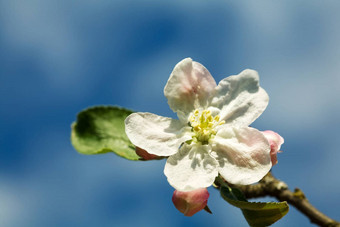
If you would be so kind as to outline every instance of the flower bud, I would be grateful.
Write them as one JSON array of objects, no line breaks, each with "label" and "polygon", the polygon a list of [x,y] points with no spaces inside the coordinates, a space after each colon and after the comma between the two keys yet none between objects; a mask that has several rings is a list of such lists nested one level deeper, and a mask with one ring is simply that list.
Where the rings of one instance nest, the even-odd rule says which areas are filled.
[{"label": "flower bud", "polygon": [[277,152],[281,152],[280,150],[281,146],[284,142],[284,140],[278,133],[268,130],[264,131],[262,131],[262,132],[268,141],[270,145],[271,149],[270,153],[271,157],[272,166],[273,166],[278,163],[277,158]]},{"label": "flower bud", "polygon": [[185,192],[175,190],[173,194],[172,200],[176,208],[186,216],[191,216],[203,209],[207,204],[208,199],[209,197],[209,193],[206,188],[202,188],[191,191]]},{"label": "flower bud", "polygon": [[159,156],[152,154],[149,153],[145,150],[138,147],[136,147],[135,151],[137,155],[141,157],[141,158],[145,160],[149,160],[158,159],[159,157]]}]

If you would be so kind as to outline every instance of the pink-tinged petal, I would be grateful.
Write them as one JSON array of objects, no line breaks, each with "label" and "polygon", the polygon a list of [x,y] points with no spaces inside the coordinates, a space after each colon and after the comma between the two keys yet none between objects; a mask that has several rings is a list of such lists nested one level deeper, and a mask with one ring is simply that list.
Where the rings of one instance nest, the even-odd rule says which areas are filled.
[{"label": "pink-tinged petal", "polygon": [[200,211],[207,205],[207,202],[209,197],[209,193],[207,189],[205,188],[202,188],[191,191],[185,192],[175,190],[173,194],[172,200],[176,208],[182,213],[186,216],[191,216]]},{"label": "pink-tinged petal", "polygon": [[216,82],[209,72],[204,66],[199,63],[194,61],[190,58],[186,58],[177,64],[173,70],[167,83],[164,89],[164,93],[167,99],[168,99],[168,103],[171,109],[178,114],[180,118],[187,116],[191,112],[195,109],[199,108],[203,108],[207,107],[209,99],[216,86]]},{"label": "pink-tinged petal", "polygon": [[145,150],[138,147],[136,147],[135,151],[137,155],[141,157],[143,161],[144,160],[149,160],[158,159],[161,157],[153,154],[148,153],[146,150]]},{"label": "pink-tinged petal", "polygon": [[266,131],[262,131],[263,134],[267,139],[270,145],[271,149],[270,153],[271,157],[272,164],[273,166],[278,163],[277,158],[277,152],[281,152],[280,150],[281,146],[284,142],[284,139],[277,133],[273,131],[267,130]]},{"label": "pink-tinged petal", "polygon": [[241,128],[221,127],[212,142],[214,143],[211,155],[219,162],[219,172],[227,182],[234,184],[248,185],[259,181],[268,173],[271,167],[270,147],[268,142],[264,135],[259,131],[253,128],[247,127]]},{"label": "pink-tinged petal", "polygon": [[255,120],[260,116],[267,106],[269,101],[269,98],[267,94],[259,85],[259,77],[256,71],[248,69],[243,71],[238,75],[234,75],[226,78],[221,81],[218,85],[215,90],[215,95],[212,100],[211,105],[216,107],[221,110],[219,114],[222,120],[225,120],[226,124],[241,126],[248,126]]},{"label": "pink-tinged petal", "polygon": [[133,144],[138,147],[142,149],[147,151],[148,153],[160,156],[168,156],[176,153],[182,143],[192,138],[190,133],[185,130],[191,131],[189,127],[183,127],[182,123],[178,120],[173,119],[160,116],[150,113],[133,113],[126,118],[125,123],[125,131],[128,137]]},{"label": "pink-tinged petal", "polygon": [[167,177],[169,184],[179,191],[191,191],[199,188],[203,188],[211,186],[215,179],[218,174],[217,167],[218,164],[216,160],[209,155],[210,147],[209,145],[201,145],[195,144],[189,145],[185,143],[182,146],[179,152],[173,155],[168,158],[164,169],[164,173]]}]

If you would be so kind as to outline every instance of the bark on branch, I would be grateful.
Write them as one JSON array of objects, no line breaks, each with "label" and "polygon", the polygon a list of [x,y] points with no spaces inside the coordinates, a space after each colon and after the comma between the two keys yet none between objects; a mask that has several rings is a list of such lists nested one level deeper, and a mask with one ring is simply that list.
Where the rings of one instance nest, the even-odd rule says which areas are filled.
[{"label": "bark on branch", "polygon": [[309,218],[311,222],[316,224],[320,226],[335,227],[339,227],[340,223],[335,220],[330,218],[315,208],[307,199],[304,194],[300,189],[296,188],[294,192],[290,191],[286,183],[277,179],[269,172],[258,184],[254,185],[245,185],[247,186],[233,185],[242,191],[247,198],[255,198],[259,197],[270,196],[274,197],[280,201],[286,201],[295,207],[301,212]]}]

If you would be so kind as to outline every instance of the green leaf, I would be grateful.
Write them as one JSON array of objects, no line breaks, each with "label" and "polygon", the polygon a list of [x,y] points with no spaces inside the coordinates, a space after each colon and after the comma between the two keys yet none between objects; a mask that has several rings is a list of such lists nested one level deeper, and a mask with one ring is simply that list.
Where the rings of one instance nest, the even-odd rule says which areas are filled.
[{"label": "green leaf", "polygon": [[86,109],[80,112],[77,117],[77,121],[72,124],[71,141],[75,149],[80,153],[89,155],[113,152],[122,157],[131,160],[137,160],[140,158],[135,152],[135,147],[129,140],[125,133],[125,126],[124,121],[126,117],[132,113],[132,111],[118,107],[108,106],[97,106]]},{"label": "green leaf", "polygon": [[289,207],[287,202],[248,202],[241,191],[236,188],[231,188],[225,185],[223,185],[220,190],[222,196],[228,203],[241,209],[245,218],[250,226],[258,227],[263,226],[268,226],[274,223],[280,219],[288,213]]}]

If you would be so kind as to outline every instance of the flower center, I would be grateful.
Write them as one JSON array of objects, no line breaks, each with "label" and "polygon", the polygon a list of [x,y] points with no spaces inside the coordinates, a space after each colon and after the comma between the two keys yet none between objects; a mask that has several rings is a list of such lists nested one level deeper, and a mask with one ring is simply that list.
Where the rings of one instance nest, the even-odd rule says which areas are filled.
[{"label": "flower center", "polygon": [[221,116],[217,115],[213,117],[210,110],[205,110],[201,111],[197,109],[190,115],[189,119],[189,123],[192,128],[193,133],[194,131],[193,141],[196,142],[200,142],[203,144],[207,144],[209,140],[212,136],[216,135],[217,131],[215,129],[216,127],[225,123],[225,121],[220,121],[220,117]]}]

